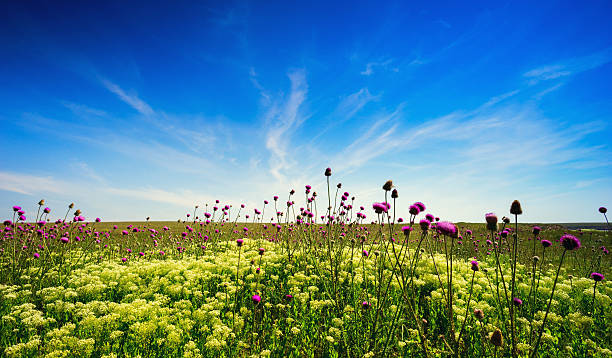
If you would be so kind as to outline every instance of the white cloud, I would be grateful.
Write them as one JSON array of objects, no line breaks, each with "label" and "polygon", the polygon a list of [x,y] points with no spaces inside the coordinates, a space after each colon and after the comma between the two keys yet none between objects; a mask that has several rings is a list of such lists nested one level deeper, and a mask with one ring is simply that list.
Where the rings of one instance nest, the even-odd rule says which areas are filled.
[{"label": "white cloud", "polygon": [[382,69],[384,70],[389,69],[393,71],[394,72],[399,72],[399,69],[395,67],[391,68],[389,67],[394,60],[392,59],[387,59],[385,60],[375,61],[367,63],[366,66],[365,70],[361,71],[360,74],[365,76],[369,76],[373,74],[376,68]]},{"label": "white cloud", "polygon": [[31,195],[38,194],[42,192],[46,192],[59,193],[64,191],[65,189],[63,185],[55,180],[50,176],[39,176],[20,173],[8,172],[0,172],[0,190],[18,193],[20,194]]},{"label": "white cloud", "polygon": [[123,89],[114,83],[106,79],[102,79],[101,81],[105,88],[116,95],[124,102],[129,105],[140,113],[144,115],[153,115],[154,113],[153,109],[145,102],[139,98],[136,94],[130,94],[126,93]]},{"label": "white cloud", "polygon": [[288,156],[287,149],[292,132],[298,128],[307,118],[302,112],[302,106],[306,98],[308,88],[304,70],[297,70],[288,74],[291,84],[291,90],[288,96],[278,103],[276,103],[269,108],[264,120],[267,128],[266,139],[266,148],[270,151],[271,155],[269,162],[270,166],[270,173],[279,181],[284,180],[283,172],[291,166],[291,160]]},{"label": "white cloud", "polygon": [[589,55],[564,60],[554,64],[550,64],[535,68],[524,73],[523,76],[529,80],[528,85],[534,85],[544,81],[552,80],[570,76],[586,71],[591,70],[606,64],[612,61],[612,47]]}]

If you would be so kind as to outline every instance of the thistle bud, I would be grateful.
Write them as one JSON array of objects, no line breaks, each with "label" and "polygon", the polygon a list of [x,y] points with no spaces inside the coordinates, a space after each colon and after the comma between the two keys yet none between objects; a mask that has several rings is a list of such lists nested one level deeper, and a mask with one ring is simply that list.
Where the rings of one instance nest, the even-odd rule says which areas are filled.
[{"label": "thistle bud", "polygon": [[326,168],[324,175],[327,177],[331,176],[332,175],[331,168]]},{"label": "thistle bud", "polygon": [[45,200],[43,199],[39,201],[38,205],[41,206],[45,204]]},{"label": "thistle bud", "polygon": [[399,197],[397,189],[393,189],[391,196],[394,200],[395,199]]},{"label": "thistle bud", "polygon": [[520,215],[522,214],[522,210],[520,202],[518,200],[514,200],[511,205],[510,209],[510,213],[514,215]]},{"label": "thistle bud", "polygon": [[69,205],[69,209],[72,209],[75,205],[76,204],[72,203]]}]

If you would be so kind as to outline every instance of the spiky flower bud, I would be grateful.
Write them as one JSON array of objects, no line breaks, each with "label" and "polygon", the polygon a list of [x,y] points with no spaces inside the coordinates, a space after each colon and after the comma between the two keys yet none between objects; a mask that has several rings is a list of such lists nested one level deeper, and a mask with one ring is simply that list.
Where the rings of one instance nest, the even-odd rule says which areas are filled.
[{"label": "spiky flower bud", "polygon": [[328,177],[332,175],[331,168],[326,168],[324,175]]},{"label": "spiky flower bud", "polygon": [[393,199],[397,199],[399,197],[397,189],[393,189],[391,196]]},{"label": "spiky flower bud", "polygon": [[45,204],[45,200],[43,199],[39,201],[38,205],[41,206]]}]

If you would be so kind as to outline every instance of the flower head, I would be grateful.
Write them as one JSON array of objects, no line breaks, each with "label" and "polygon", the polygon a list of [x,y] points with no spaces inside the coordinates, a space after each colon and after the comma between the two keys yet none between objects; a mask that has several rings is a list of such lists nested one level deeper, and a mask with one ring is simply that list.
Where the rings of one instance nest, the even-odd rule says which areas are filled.
[{"label": "flower head", "polygon": [[519,306],[520,307],[523,303],[524,302],[520,299],[516,297],[513,298],[513,303],[515,306]]},{"label": "flower head", "polygon": [[471,269],[474,271],[479,271],[479,265],[478,267],[479,263],[476,260],[472,260],[471,263]]},{"label": "flower head", "polygon": [[329,167],[327,168],[326,169],[324,173],[325,176],[328,177],[332,175],[331,167],[330,169]]},{"label": "flower head", "polygon": [[261,301],[261,297],[258,295],[253,295],[251,299],[252,299],[252,302],[256,305],[260,303]]},{"label": "flower head", "polygon": [[552,244],[549,240],[544,239],[540,241],[542,242],[541,243],[544,248],[547,248],[551,246]]},{"label": "flower head", "polygon": [[429,228],[431,223],[430,221],[426,219],[421,219],[419,223],[420,226],[422,231],[428,231]]},{"label": "flower head", "polygon": [[244,241],[243,239],[237,239],[236,242],[238,247],[241,247],[243,245]]},{"label": "flower head", "polygon": [[566,234],[561,237],[561,243],[563,247],[567,250],[572,250],[577,249],[581,247],[581,243],[579,239],[572,235]]},{"label": "flower head", "polygon": [[419,208],[420,212],[422,212],[426,210],[426,205],[421,202],[415,202],[413,205],[417,206]]},{"label": "flower head", "polygon": [[487,229],[491,231],[497,231],[497,227],[498,217],[493,213],[487,213],[486,215],[485,213],[485,218],[487,225]]},{"label": "flower head", "polygon": [[362,308],[365,310],[369,309],[371,306],[371,304],[367,301],[363,301],[362,304]]},{"label": "flower head", "polygon": [[600,207],[599,210],[600,213],[605,214],[607,212],[607,208],[603,207]]},{"label": "flower head", "polygon": [[603,280],[604,280],[604,275],[600,273],[594,272],[592,273],[591,274],[591,279],[592,277],[594,281],[599,282]]},{"label": "flower head", "polygon": [[536,236],[540,233],[541,229],[539,226],[534,226],[533,229],[533,235]]},{"label": "flower head", "polygon": [[420,211],[419,207],[413,204],[409,206],[409,213],[412,215],[417,215],[421,212]]},{"label": "flower head", "polygon": [[458,231],[457,227],[452,223],[446,221],[442,221],[437,223],[436,227],[437,229],[441,234],[455,238],[457,237]]},{"label": "flower head", "polygon": [[404,226],[402,227],[402,231],[407,237],[412,230],[413,232],[413,228],[412,227],[407,225],[408,226]]}]

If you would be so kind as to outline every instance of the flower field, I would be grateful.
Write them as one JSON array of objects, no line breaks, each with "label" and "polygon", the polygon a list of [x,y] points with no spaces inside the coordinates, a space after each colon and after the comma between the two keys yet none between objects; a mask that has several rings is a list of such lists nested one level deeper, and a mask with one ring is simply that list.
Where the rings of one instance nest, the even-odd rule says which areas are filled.
[{"label": "flower field", "polygon": [[[376,214],[371,219],[340,186],[329,188],[330,171],[326,173],[329,196],[316,194],[306,185],[303,207],[298,210],[293,189],[284,203],[276,196],[260,208],[232,207],[219,202],[197,207],[179,222],[106,223],[100,220],[87,220],[73,205],[57,216],[41,202],[34,214],[15,207],[5,222],[0,243],[0,352],[6,357],[163,357],[284,356],[305,357],[495,356],[500,357],[612,357],[612,290],[606,280],[612,266],[607,247],[611,241],[607,231],[569,231],[554,225],[531,226],[519,223],[522,209],[516,200],[501,220],[494,213],[483,214],[483,224],[451,223],[427,213],[424,203],[405,204],[389,181],[381,188],[381,203],[369,204]],[[395,206],[410,206],[410,218],[395,218]]]}]

